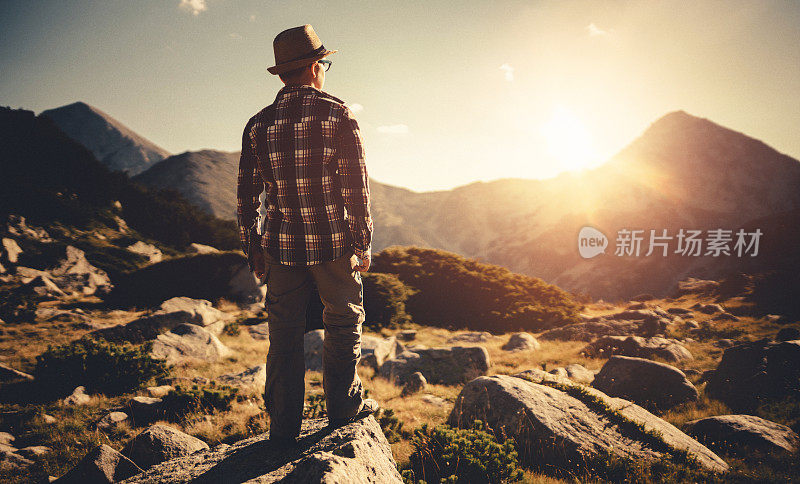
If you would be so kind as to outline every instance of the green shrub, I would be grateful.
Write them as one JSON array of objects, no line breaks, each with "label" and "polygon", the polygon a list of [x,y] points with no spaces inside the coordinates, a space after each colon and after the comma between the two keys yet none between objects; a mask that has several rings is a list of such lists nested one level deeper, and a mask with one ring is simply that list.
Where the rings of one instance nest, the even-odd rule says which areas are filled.
[{"label": "green shrub", "polygon": [[415,291],[408,287],[396,276],[392,274],[374,273],[366,273],[362,275],[364,302],[366,316],[365,327],[378,328],[386,327],[393,328],[410,321],[410,317],[406,311],[406,301]]},{"label": "green shrub", "polygon": [[488,432],[484,423],[476,419],[472,429],[460,429],[441,424],[431,429],[427,424],[414,431],[413,446],[415,450],[410,457],[409,469],[405,469],[402,474],[405,482],[412,483],[423,481],[427,483],[454,482],[479,483],[498,483],[522,480],[522,471],[518,466],[517,454],[513,441],[509,439],[501,444],[497,442],[492,434]]},{"label": "green shrub", "polygon": [[574,321],[583,306],[569,293],[540,279],[514,273],[500,266],[479,262],[447,251],[409,247],[389,247],[374,256],[373,267],[374,272],[395,274],[404,284],[417,291],[410,295],[405,305],[408,312],[416,323],[459,329],[464,328],[497,332],[519,331],[519,330],[536,332]]},{"label": "green shrub", "polygon": [[44,389],[63,395],[81,385],[85,386],[88,392],[100,392],[110,395],[117,395],[135,390],[154,377],[165,376],[168,372],[166,364],[163,360],[152,358],[149,353],[151,343],[138,346],[95,340],[87,336],[67,344],[55,347],[49,346],[47,350],[36,358],[36,365],[34,371],[35,381]]},{"label": "green shrub", "polygon": [[309,394],[306,399],[306,404],[303,411],[303,417],[310,419],[323,417],[327,415],[324,394]]},{"label": "green shrub", "polygon": [[219,386],[212,382],[208,385],[193,385],[190,389],[178,385],[162,398],[162,408],[165,416],[170,419],[179,419],[188,413],[199,412],[210,413],[216,410],[222,411],[230,410],[232,403],[239,398],[238,388],[225,385]]},{"label": "green shrub", "polygon": [[401,439],[408,440],[412,436],[411,432],[403,429],[403,424],[395,415],[393,409],[382,409],[375,415],[382,430],[389,443],[398,443]]},{"label": "green shrub", "polygon": [[230,336],[237,336],[241,333],[239,323],[235,321],[227,322],[223,328],[223,333]]}]

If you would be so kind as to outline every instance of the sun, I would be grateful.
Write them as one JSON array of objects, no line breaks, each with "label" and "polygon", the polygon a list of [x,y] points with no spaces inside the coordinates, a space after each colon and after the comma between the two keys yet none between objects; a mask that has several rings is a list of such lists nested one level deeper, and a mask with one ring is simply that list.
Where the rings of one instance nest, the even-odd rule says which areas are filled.
[{"label": "sun", "polygon": [[540,126],[540,135],[545,138],[548,152],[561,166],[561,171],[568,171],[585,169],[595,164],[598,158],[593,143],[591,134],[580,120],[571,110],[561,105],[555,105],[551,117]]}]

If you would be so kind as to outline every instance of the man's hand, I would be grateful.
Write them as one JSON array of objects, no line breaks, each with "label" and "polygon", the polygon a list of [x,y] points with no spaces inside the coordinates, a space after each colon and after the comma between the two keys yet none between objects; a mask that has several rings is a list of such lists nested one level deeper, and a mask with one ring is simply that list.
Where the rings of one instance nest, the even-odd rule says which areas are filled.
[{"label": "man's hand", "polygon": [[263,252],[256,250],[252,255],[253,263],[255,267],[254,271],[257,278],[263,282],[265,271],[266,261],[264,257]]},{"label": "man's hand", "polygon": [[369,270],[371,260],[371,256],[369,252],[364,254],[364,258],[359,258],[361,257],[356,256],[359,263],[352,269],[361,272],[365,272]]}]

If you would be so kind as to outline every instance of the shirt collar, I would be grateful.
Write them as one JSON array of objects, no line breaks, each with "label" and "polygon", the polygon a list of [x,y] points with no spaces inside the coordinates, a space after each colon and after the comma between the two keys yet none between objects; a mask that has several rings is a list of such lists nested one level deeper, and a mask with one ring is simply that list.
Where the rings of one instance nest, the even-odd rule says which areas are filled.
[{"label": "shirt collar", "polygon": [[286,95],[315,93],[320,96],[332,99],[340,103],[344,104],[344,101],[335,96],[332,95],[311,85],[285,85],[277,92],[276,99]]}]

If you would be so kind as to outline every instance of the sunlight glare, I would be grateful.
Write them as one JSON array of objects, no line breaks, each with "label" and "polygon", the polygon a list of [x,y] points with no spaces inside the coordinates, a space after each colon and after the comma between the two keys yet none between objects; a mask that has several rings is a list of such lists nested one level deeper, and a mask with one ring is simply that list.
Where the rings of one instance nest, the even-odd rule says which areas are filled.
[{"label": "sunlight glare", "polygon": [[584,169],[596,163],[597,155],[594,149],[591,134],[576,115],[567,108],[561,105],[556,105],[549,120],[540,126],[540,133],[546,140],[549,154],[561,164],[563,171]]}]

